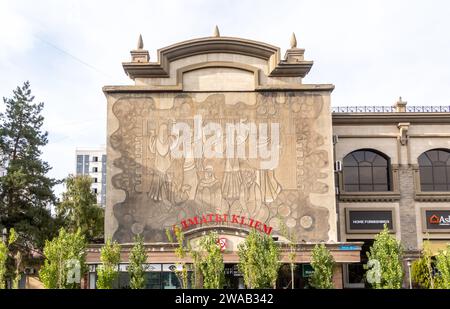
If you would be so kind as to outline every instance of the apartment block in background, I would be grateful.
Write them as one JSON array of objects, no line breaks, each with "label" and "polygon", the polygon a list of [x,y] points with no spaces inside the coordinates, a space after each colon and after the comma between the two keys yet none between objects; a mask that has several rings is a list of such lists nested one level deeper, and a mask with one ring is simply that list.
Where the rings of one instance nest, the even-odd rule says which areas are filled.
[{"label": "apartment block in background", "polygon": [[89,175],[93,180],[92,184],[92,188],[93,192],[97,195],[97,203],[104,207],[106,203],[106,150],[104,146],[100,148],[81,148],[76,150],[76,175]]}]

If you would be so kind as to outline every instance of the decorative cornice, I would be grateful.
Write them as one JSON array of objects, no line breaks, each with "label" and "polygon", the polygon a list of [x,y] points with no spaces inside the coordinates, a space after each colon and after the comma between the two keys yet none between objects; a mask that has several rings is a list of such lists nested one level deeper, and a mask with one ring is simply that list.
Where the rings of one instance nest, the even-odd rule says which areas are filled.
[{"label": "decorative cornice", "polygon": [[[312,251],[316,244],[320,244],[323,243],[329,250],[334,251],[342,251],[341,246],[347,246],[351,245],[356,247],[354,251],[360,250],[364,242],[358,241],[345,241],[341,242],[296,242],[291,244],[283,242],[278,242],[280,245],[281,251],[290,251],[292,246],[296,248],[296,251]],[[144,243],[145,251],[152,252],[169,252],[173,251],[178,247],[178,243]],[[103,247],[103,244],[89,244],[86,249],[86,252],[95,253],[99,253],[101,248]],[[120,244],[121,252],[130,252],[134,244],[132,243],[127,243],[123,244]],[[164,248],[164,250],[153,250],[156,248]],[[243,231],[243,233],[248,233],[248,231]]]},{"label": "decorative cornice", "polygon": [[333,125],[353,125],[376,124],[394,124],[396,125],[401,122],[408,122],[412,124],[417,123],[450,123],[450,113],[333,113],[332,116]]},{"label": "decorative cornice", "polygon": [[338,198],[340,202],[396,202],[400,200],[400,193],[394,191],[392,192],[341,192]]},{"label": "decorative cornice", "polygon": [[127,75],[132,79],[139,78],[165,78],[169,77],[170,67],[170,62],[183,58],[200,54],[215,53],[226,53],[239,54],[259,58],[268,62],[269,66],[269,76],[279,76],[304,77],[309,71],[313,65],[313,61],[297,61],[293,63],[286,60],[281,60],[279,48],[269,44],[240,38],[214,36],[212,37],[200,38],[177,43],[158,50],[158,58],[157,62],[124,62],[123,67]]},{"label": "decorative cornice", "polygon": [[[104,93],[141,93],[164,92],[179,92],[183,91],[183,90],[181,84],[174,85],[142,85],[134,86],[136,85],[116,86],[104,86],[102,89]],[[321,91],[330,92],[334,90],[334,85],[330,84],[299,84],[291,85],[274,85],[264,86],[260,85],[255,88],[255,91],[259,92],[268,91],[301,91],[316,92]],[[254,92],[245,90],[243,91],[215,91],[218,92]],[[184,91],[184,92],[188,93],[190,91]]]},{"label": "decorative cornice", "polygon": [[421,192],[416,192],[415,196],[415,200],[417,201],[424,202],[450,202],[450,192],[425,192],[419,191]]}]

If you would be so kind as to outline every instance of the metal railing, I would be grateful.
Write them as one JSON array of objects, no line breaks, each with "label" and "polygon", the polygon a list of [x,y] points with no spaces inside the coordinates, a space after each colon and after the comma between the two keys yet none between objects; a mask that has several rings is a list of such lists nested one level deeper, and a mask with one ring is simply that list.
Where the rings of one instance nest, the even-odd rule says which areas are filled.
[{"label": "metal railing", "polygon": [[[396,113],[396,106],[345,106],[343,107],[332,107],[332,113]],[[450,113],[450,106],[405,106],[405,112],[414,113]]]}]

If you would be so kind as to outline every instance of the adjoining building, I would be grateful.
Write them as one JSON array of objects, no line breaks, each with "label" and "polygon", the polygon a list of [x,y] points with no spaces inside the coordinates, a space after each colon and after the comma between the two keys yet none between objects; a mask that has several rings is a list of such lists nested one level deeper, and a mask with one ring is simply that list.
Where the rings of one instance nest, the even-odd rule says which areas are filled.
[{"label": "adjoining building", "polygon": [[339,232],[338,238],[342,241],[362,241],[361,263],[344,266],[344,282],[346,287],[364,287],[362,264],[368,262],[366,253],[380,229],[386,223],[402,244],[405,251],[405,261],[417,258],[423,246],[424,240],[428,240],[434,255],[450,242],[450,106],[408,106],[401,98],[394,106],[358,107],[337,107],[333,109],[333,132],[335,140],[335,160],[341,168],[337,174],[337,205]]},{"label": "adjoining building", "polygon": [[[210,230],[218,231],[223,244],[227,286],[233,288],[243,287],[242,277],[237,270],[237,247],[252,228],[269,234],[283,244],[281,262],[289,263],[286,229],[295,237],[297,251],[295,262],[299,265],[295,280],[295,287],[306,287],[310,271],[311,249],[318,243],[325,243],[337,263],[333,278],[335,287],[361,287],[361,264],[374,237],[386,223],[407,248],[407,258],[417,256],[423,240],[431,231],[437,247],[450,238],[446,225],[432,226],[427,223],[450,214],[450,207],[444,203],[450,196],[449,152],[450,144],[450,112],[444,109],[440,112],[409,111],[403,101],[392,108],[365,108],[332,110],[329,98],[335,86],[329,84],[304,84],[302,80],[312,67],[313,62],[304,60],[304,49],[298,48],[295,36],[291,37],[291,46],[282,58],[279,48],[265,43],[231,37],[221,37],[216,30],[213,36],[181,42],[158,50],[158,60],[152,63],[140,37],[137,48],[131,51],[131,61],[123,63],[124,72],[136,83],[130,86],[105,86],[103,90],[107,99],[107,189],[105,215],[105,236],[122,243],[122,256],[118,286],[127,286],[129,278],[126,272],[129,251],[135,235],[144,236],[148,253],[148,288],[177,288],[179,284],[174,272],[176,265],[175,245],[168,242],[166,231],[176,225],[183,229],[187,241],[195,247],[199,239]],[[95,289],[96,268],[99,263],[99,245],[91,245],[88,250],[89,276],[85,285]],[[287,269],[281,268],[278,287],[288,286],[290,278]]]},{"label": "adjoining building", "polygon": [[97,198],[97,203],[103,207],[107,206],[106,205],[106,159],[107,159],[105,146],[98,148],[82,148],[76,149],[76,175],[89,175],[92,179],[92,183],[91,187]]}]

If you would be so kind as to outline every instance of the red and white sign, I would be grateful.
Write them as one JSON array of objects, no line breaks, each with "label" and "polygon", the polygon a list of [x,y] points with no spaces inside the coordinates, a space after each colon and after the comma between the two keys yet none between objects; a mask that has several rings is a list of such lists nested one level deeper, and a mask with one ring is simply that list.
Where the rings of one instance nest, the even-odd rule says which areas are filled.
[{"label": "red and white sign", "polygon": [[227,243],[227,239],[225,238],[219,238],[218,240],[218,244],[220,247],[220,249],[222,252],[226,250]]}]

